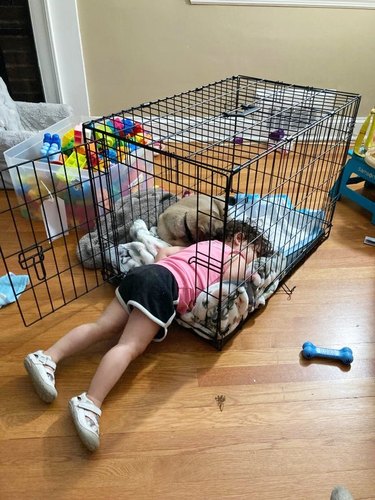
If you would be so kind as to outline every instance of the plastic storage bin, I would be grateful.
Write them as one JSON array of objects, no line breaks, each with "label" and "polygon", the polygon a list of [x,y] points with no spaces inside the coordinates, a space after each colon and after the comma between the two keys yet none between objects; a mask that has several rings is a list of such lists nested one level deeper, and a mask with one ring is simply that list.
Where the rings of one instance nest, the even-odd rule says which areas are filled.
[{"label": "plastic storage bin", "polygon": [[[92,118],[86,116],[72,115],[52,125],[45,130],[39,132],[30,138],[4,152],[4,157],[8,167],[14,166],[27,161],[40,159],[41,155],[40,150],[41,150],[44,134],[49,131],[52,134],[58,134],[61,136],[68,131],[81,123],[91,120]],[[39,166],[42,168],[43,164]]]},{"label": "plastic storage bin", "polygon": [[[82,226],[92,228],[95,224],[94,195],[99,206],[106,206],[110,197],[115,202],[121,196],[125,196],[133,189],[142,189],[152,179],[151,175],[153,171],[153,154],[143,148],[139,148],[121,156],[121,161],[114,160],[112,154],[103,158],[101,168],[93,167],[91,178],[88,168],[70,167],[64,158],[62,164],[55,164],[49,157],[40,158],[40,152],[45,132],[56,133],[62,137],[66,132],[91,119],[83,116],[70,116],[23,142],[6,151],[4,154],[15,191],[20,204],[22,216],[42,221],[43,217],[41,206],[46,199],[58,198],[63,201],[68,228],[76,228]],[[83,147],[86,151],[90,148],[96,158],[98,149],[98,141],[88,140],[85,145],[72,147],[73,158],[81,154]]]}]

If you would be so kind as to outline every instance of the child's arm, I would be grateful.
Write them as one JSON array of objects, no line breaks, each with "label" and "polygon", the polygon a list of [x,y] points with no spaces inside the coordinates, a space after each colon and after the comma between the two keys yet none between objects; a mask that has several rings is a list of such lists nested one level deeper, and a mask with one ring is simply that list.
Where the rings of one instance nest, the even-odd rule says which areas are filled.
[{"label": "child's arm", "polygon": [[224,271],[223,274],[223,279],[225,280],[242,281],[246,279],[249,269],[251,269],[251,264],[257,257],[257,253],[254,246],[250,245],[248,248],[243,251],[244,255],[240,254],[232,254],[230,263]]},{"label": "child's arm", "polygon": [[231,256],[231,261],[224,271],[223,274],[223,279],[225,280],[240,281],[244,280],[245,277],[247,264],[244,258],[238,255]]},{"label": "child's arm", "polygon": [[155,258],[155,262],[157,262],[164,258],[172,255],[182,250],[187,247],[177,246],[170,246],[172,247],[160,248]]}]

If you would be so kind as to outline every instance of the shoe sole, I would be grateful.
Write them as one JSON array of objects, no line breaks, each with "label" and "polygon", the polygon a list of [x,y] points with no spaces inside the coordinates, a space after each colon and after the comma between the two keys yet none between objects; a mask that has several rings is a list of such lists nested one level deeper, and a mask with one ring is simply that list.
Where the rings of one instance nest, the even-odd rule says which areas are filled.
[{"label": "shoe sole", "polygon": [[92,452],[98,449],[100,442],[100,440],[93,435],[90,431],[86,431],[81,425],[78,418],[78,413],[76,408],[73,402],[69,400],[69,407],[70,411],[75,427],[80,438],[82,442],[88,450]]},{"label": "shoe sole", "polygon": [[47,403],[51,403],[57,396],[57,392],[54,388],[47,386],[45,382],[42,378],[39,372],[36,368],[34,364],[27,356],[24,360],[24,366],[30,377],[34,388],[41,400]]}]

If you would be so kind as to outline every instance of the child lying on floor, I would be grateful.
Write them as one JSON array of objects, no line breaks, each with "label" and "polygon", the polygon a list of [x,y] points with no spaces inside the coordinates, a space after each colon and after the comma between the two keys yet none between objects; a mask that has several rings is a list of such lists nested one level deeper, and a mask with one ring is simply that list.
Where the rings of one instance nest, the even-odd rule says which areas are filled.
[{"label": "child lying on floor", "polygon": [[226,240],[224,244],[222,231],[216,235],[216,240],[203,241],[188,247],[169,247],[161,249],[155,258],[155,263],[137,267],[127,273],[116,290],[114,299],[95,322],[81,325],[73,329],[46,350],[41,350],[28,354],[24,361],[25,367],[40,398],[44,401],[50,403],[56,398],[55,373],[57,363],[69,356],[77,353],[99,341],[120,336],[117,344],[104,355],[87,391],[71,399],[69,403],[70,411],[78,434],[84,445],[92,452],[99,447],[99,420],[103,401],[122,375],[132,360],[139,356],[153,340],[162,341],[167,333],[167,329],[177,313],[182,314],[191,309],[199,292],[221,279],[243,281],[250,263],[259,256],[266,255],[269,251],[269,245],[252,226],[233,220],[226,225]]}]

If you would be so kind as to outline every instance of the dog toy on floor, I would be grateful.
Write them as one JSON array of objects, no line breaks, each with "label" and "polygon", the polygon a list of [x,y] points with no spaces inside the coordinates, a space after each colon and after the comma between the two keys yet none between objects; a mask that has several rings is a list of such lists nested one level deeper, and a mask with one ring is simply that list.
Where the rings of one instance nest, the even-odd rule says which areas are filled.
[{"label": "dog toy on floor", "polygon": [[350,365],[353,360],[353,355],[352,350],[348,347],[344,347],[340,350],[323,348],[321,347],[316,347],[313,343],[309,342],[305,342],[302,347],[302,355],[307,359],[311,359],[317,357],[331,359],[340,361],[346,365]]}]

